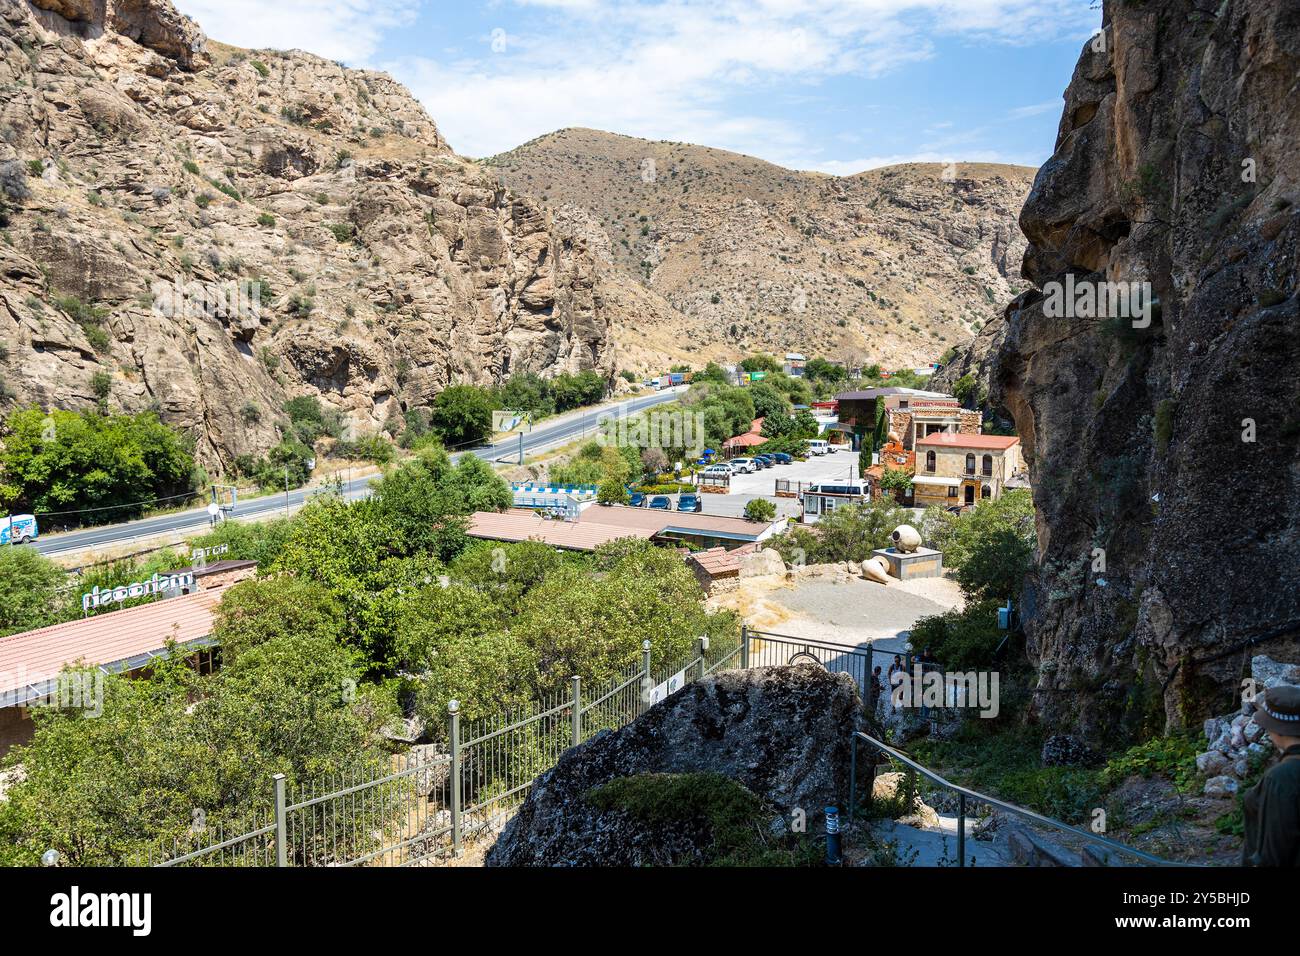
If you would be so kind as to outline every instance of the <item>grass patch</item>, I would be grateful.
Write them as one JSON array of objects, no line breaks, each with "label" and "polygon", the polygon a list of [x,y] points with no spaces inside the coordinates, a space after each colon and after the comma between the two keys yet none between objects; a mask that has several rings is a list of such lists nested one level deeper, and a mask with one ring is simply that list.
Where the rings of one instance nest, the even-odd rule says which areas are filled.
[{"label": "grass patch", "polygon": [[638,822],[654,827],[674,830],[686,826],[704,826],[712,839],[703,849],[705,866],[810,866],[820,863],[822,848],[803,834],[776,836],[768,828],[778,812],[742,784],[717,773],[688,773],[684,774],[648,774],[619,778],[588,791],[584,799],[603,812],[623,812]]}]

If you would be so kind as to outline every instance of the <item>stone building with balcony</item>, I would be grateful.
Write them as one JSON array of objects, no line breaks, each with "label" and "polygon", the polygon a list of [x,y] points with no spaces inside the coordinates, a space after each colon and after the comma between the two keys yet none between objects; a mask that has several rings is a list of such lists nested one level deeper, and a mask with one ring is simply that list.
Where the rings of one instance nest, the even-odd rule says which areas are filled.
[{"label": "stone building with balcony", "polygon": [[997,499],[1016,476],[1023,472],[1023,461],[1018,437],[939,432],[917,439],[915,445],[914,503],[918,508],[931,505],[952,506],[971,506],[982,500]]}]

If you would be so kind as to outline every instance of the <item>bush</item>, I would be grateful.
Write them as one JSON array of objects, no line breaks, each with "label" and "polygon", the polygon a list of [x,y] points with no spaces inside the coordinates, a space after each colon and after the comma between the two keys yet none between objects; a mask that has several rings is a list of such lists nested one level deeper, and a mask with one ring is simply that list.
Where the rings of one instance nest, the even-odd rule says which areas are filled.
[{"label": "bush", "polygon": [[997,605],[994,601],[969,605],[960,611],[951,611],[938,615],[922,617],[912,626],[909,639],[916,650],[928,648],[945,670],[987,670],[993,666],[995,652],[1007,634],[997,627]]},{"label": "bush", "polygon": [[1005,492],[999,499],[980,502],[972,511],[963,514],[957,524],[945,553],[945,564],[956,568],[956,578],[966,595],[973,600],[1000,600],[1019,595],[1025,575],[1031,570],[1036,542],[1033,504],[1029,492],[1017,489]]},{"label": "bush", "polygon": [[395,453],[393,445],[379,434],[364,436],[353,441],[341,440],[335,443],[331,451],[331,456],[338,458],[369,461],[379,464],[387,464],[393,460]]},{"label": "bush", "polygon": [[744,516],[747,520],[757,522],[770,522],[775,519],[777,509],[773,503],[764,498],[755,498],[746,503],[744,510]]},{"label": "bush", "polygon": [[597,493],[597,502],[603,505],[626,504],[630,501],[630,494],[622,481],[609,477],[600,483]]},{"label": "bush", "polygon": [[874,550],[890,546],[892,530],[910,518],[910,514],[887,498],[876,498],[864,505],[855,505],[838,508],[810,528],[798,526],[772,540],[772,544],[789,563],[798,557],[796,552],[802,549],[806,563],[815,564],[866,560]]},{"label": "bush", "polygon": [[485,391],[473,385],[452,385],[442,391],[436,398],[430,414],[430,427],[446,446],[456,448],[480,442],[491,433],[493,404]]},{"label": "bush", "polygon": [[0,503],[21,512],[86,512],[74,517],[88,523],[118,521],[141,514],[146,500],[183,494],[193,489],[196,475],[192,441],[161,422],[152,411],[131,415],[102,415],[55,410],[48,415],[36,408],[12,411],[4,424],[0,468]]},{"label": "bush", "polygon": [[56,622],[60,619],[59,608],[64,603],[58,591],[68,578],[67,573],[61,567],[29,547],[0,547],[0,636],[42,627]]}]

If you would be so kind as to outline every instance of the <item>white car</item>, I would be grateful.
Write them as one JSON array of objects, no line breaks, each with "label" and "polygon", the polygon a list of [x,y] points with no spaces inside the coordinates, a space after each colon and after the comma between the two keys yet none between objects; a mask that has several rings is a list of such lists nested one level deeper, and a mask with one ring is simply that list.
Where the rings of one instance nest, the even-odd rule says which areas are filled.
[{"label": "white car", "polygon": [[759,466],[753,459],[747,458],[734,458],[727,463],[739,473],[752,473],[758,470]]},{"label": "white car", "polygon": [[709,466],[703,470],[702,474],[706,476],[719,475],[733,476],[738,471],[729,463],[718,463]]}]

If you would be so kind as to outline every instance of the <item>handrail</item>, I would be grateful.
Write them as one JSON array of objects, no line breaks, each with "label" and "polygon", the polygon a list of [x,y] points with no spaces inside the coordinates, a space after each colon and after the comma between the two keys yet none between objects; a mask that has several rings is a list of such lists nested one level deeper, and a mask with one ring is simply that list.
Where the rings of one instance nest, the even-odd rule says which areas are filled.
[{"label": "handrail", "polygon": [[[1155,866],[1192,866],[1196,865],[1167,860],[1043,815],[952,783],[894,748],[861,731],[855,731],[852,737],[849,815],[849,822],[853,820],[856,801],[856,784],[857,744],[859,738],[943,787],[955,792],[960,796],[959,844],[964,847],[965,799],[988,804],[1025,819],[1082,837],[1090,842],[1101,845],[1113,851],[1135,857]],[[959,849],[959,866],[965,866],[964,849]]]}]

